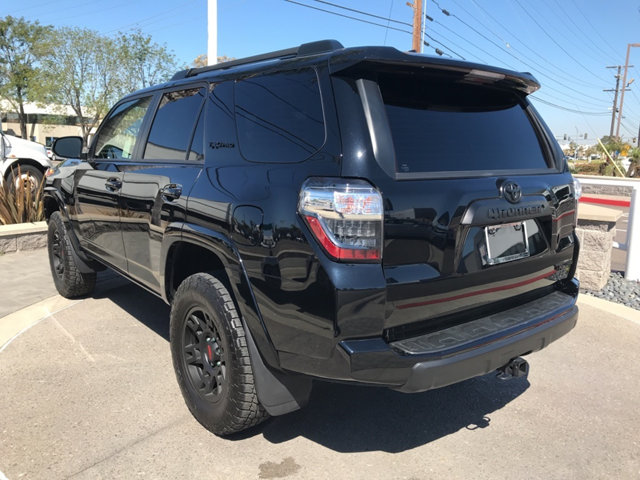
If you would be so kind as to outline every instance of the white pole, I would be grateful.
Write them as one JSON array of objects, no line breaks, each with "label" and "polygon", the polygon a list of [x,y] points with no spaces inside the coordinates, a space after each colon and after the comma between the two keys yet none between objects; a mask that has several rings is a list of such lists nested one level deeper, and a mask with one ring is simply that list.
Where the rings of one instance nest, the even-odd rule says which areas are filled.
[{"label": "white pole", "polygon": [[625,274],[625,279],[638,281],[640,278],[640,186],[637,185],[633,187],[628,221],[627,234],[627,256]]},{"label": "white pole", "polygon": [[208,65],[215,65],[217,62],[217,0],[208,0],[208,48],[207,53]]}]

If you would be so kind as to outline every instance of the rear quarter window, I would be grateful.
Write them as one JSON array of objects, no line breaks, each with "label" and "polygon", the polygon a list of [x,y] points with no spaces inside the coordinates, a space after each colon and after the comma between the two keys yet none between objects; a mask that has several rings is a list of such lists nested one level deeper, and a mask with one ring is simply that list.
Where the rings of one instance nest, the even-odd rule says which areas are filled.
[{"label": "rear quarter window", "polygon": [[525,101],[515,93],[493,89],[486,86],[456,83],[443,80],[430,80],[425,78],[387,75],[380,78],[378,82],[383,99],[395,150],[397,171],[402,173],[421,172],[482,172],[550,169],[542,149],[540,139],[527,112]]},{"label": "rear quarter window", "polygon": [[234,91],[235,101],[235,116],[240,150],[244,158],[253,162],[286,163],[299,162],[309,158],[321,148],[325,140],[325,124],[317,73],[311,68],[299,70],[251,77],[240,80],[236,83]]}]

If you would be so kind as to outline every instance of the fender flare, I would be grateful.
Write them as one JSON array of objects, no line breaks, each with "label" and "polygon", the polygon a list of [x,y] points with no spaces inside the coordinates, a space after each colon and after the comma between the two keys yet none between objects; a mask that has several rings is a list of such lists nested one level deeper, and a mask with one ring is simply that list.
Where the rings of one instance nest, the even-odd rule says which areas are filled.
[{"label": "fender flare", "polygon": [[[76,235],[71,226],[69,215],[66,205],[59,192],[55,187],[45,187],[43,194],[43,203],[47,198],[52,198],[56,202],[58,207],[57,210],[60,214],[65,225],[66,231],[71,243],[71,253],[77,268],[81,273],[88,274],[96,271],[95,261],[92,260],[83,253]],[[47,224],[49,221],[49,217],[47,217]]]},{"label": "fender flare", "polygon": [[192,224],[182,224],[181,236],[175,235],[179,225],[171,224],[172,234],[162,249],[161,264],[165,265],[170,247],[179,241],[193,244],[209,250],[220,259],[230,282],[233,297],[237,306],[245,332],[253,370],[256,390],[260,402],[269,414],[273,416],[282,415],[299,409],[307,403],[312,385],[312,379],[306,376],[280,371],[277,352],[266,329],[241,258],[233,241],[223,233]]}]

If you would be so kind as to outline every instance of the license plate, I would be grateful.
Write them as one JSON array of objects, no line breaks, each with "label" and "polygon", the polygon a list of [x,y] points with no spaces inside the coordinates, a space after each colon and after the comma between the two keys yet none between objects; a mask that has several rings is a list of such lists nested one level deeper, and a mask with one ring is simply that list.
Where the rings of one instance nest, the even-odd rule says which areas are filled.
[{"label": "license plate", "polygon": [[484,227],[485,239],[485,244],[482,253],[483,265],[494,265],[512,261],[527,257],[530,255],[526,225],[523,221],[498,225]]}]

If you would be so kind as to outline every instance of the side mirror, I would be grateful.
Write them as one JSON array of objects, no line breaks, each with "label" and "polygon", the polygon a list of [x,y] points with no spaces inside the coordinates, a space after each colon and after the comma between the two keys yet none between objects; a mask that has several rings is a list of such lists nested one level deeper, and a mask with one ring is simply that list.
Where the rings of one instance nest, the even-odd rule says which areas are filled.
[{"label": "side mirror", "polygon": [[62,137],[55,140],[52,146],[52,150],[56,156],[67,158],[83,158],[82,148],[83,146],[83,141],[82,137],[72,136]]}]

